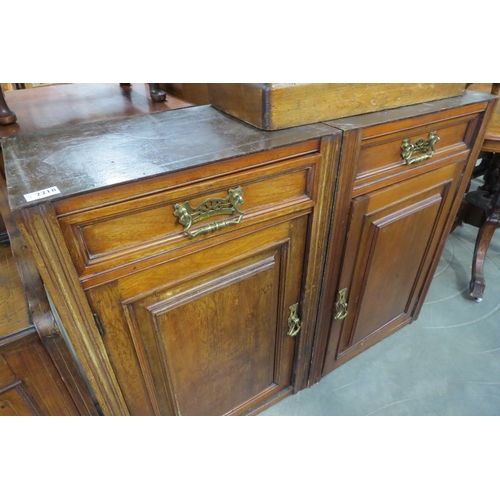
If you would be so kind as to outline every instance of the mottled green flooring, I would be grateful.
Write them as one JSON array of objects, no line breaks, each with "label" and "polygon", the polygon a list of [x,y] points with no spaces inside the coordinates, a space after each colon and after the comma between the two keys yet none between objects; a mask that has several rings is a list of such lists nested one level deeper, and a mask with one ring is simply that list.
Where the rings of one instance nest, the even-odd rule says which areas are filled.
[{"label": "mottled green flooring", "polygon": [[478,303],[468,297],[471,263],[477,229],[470,226],[460,226],[450,235],[423,308],[418,320],[389,337],[340,367],[325,377],[316,385],[284,400],[262,413],[263,416],[289,416],[340,415],[351,416],[374,415],[436,415],[500,415],[500,230],[496,232],[488,252],[485,266],[486,288],[484,300]]}]

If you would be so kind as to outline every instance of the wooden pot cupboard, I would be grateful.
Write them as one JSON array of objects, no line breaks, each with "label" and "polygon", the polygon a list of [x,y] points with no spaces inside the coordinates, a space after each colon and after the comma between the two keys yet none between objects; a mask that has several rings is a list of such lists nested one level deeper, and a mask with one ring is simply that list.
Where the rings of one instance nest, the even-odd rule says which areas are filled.
[{"label": "wooden pot cupboard", "polygon": [[417,317],[475,161],[495,99],[485,94],[466,92],[462,96],[332,121],[270,132],[259,130],[208,106],[204,106],[26,134],[4,140],[3,147],[10,206],[32,252],[52,303],[104,415],[255,415],[273,403],[320,380],[323,375]]}]

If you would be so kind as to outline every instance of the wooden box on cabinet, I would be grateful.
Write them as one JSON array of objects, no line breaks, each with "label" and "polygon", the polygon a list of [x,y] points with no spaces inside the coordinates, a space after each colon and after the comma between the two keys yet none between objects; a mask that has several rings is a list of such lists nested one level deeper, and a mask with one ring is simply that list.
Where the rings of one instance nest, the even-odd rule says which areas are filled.
[{"label": "wooden box on cabinet", "polygon": [[466,84],[454,83],[282,83],[207,83],[209,102],[215,107],[233,116],[264,130],[276,130],[382,110],[396,108],[413,104],[443,99],[462,94]]},{"label": "wooden box on cabinet", "polygon": [[[105,414],[160,415],[195,415],[250,414],[307,385],[316,314],[333,193],[331,187],[336,173],[340,131],[321,124],[278,133],[263,132],[230,118],[209,107],[203,107],[40,133],[5,141],[4,147],[11,204],[36,258],[40,271]],[[62,194],[34,203],[26,202],[23,194],[56,185]],[[194,222],[184,227],[191,216]]]},{"label": "wooden box on cabinet", "polygon": [[319,311],[318,330],[311,376],[311,383],[361,352],[417,318],[478,155],[487,122],[493,110],[491,96],[467,92],[462,97],[329,122],[333,126],[344,131],[336,199],[330,234],[326,271]]}]

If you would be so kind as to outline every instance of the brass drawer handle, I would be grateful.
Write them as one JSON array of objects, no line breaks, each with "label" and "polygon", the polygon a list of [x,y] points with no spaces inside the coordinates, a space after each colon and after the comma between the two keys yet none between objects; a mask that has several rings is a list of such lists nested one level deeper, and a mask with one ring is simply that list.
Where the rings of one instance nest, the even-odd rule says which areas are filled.
[{"label": "brass drawer handle", "polygon": [[298,302],[290,307],[290,315],[288,319],[288,324],[289,330],[287,334],[292,337],[296,336],[299,332],[301,328],[302,324],[297,312],[298,306]]},{"label": "brass drawer handle", "polygon": [[335,320],[341,320],[345,318],[347,316],[348,312],[347,308],[348,306],[346,299],[347,288],[345,288],[339,291],[339,298],[336,304],[335,303],[336,309],[336,313],[334,317]]},{"label": "brass drawer handle", "polygon": [[[435,152],[434,146],[441,140],[437,135],[437,130],[429,133],[428,139],[418,139],[413,145],[410,138],[404,139],[401,147],[402,151],[401,155],[408,165],[423,161],[431,158]],[[421,153],[421,152],[425,153],[412,158],[410,157],[415,153]]]},{"label": "brass drawer handle", "polygon": [[[235,225],[240,223],[244,214],[238,209],[244,202],[242,189],[241,186],[234,189],[229,189],[227,198],[218,198],[208,199],[193,209],[188,201],[174,206],[174,215],[178,218],[178,222],[184,226],[184,233],[190,238],[218,230],[230,225]],[[222,215],[233,215],[236,213],[240,214],[237,219],[224,220],[213,222],[194,231],[190,230],[192,225],[202,220],[212,217]]]}]

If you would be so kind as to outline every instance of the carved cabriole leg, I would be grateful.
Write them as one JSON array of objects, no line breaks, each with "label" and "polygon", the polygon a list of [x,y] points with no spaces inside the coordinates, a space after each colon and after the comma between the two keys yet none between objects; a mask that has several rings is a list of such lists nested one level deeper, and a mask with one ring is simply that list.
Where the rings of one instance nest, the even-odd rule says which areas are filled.
[{"label": "carved cabriole leg", "polygon": [[129,412],[105,350],[89,306],[68,252],[53,209],[50,204],[42,204],[15,213],[16,222],[24,236],[36,262],[37,267],[71,341],[101,407],[105,415],[129,415]]},{"label": "carved cabriole leg", "polygon": [[3,90],[0,85],[0,125],[8,125],[16,122],[17,118],[14,112],[9,109],[6,103],[4,94]]},{"label": "carved cabriole leg", "polygon": [[152,100],[156,102],[161,102],[166,100],[166,92],[159,87],[159,83],[149,83],[150,95]]},{"label": "carved cabriole leg", "polygon": [[484,295],[485,284],[484,273],[484,267],[486,255],[488,249],[495,230],[500,226],[499,214],[500,210],[500,193],[497,193],[492,200],[492,208],[479,230],[476,242],[472,265],[472,275],[470,283],[470,296],[476,299],[477,302],[481,301]]}]

